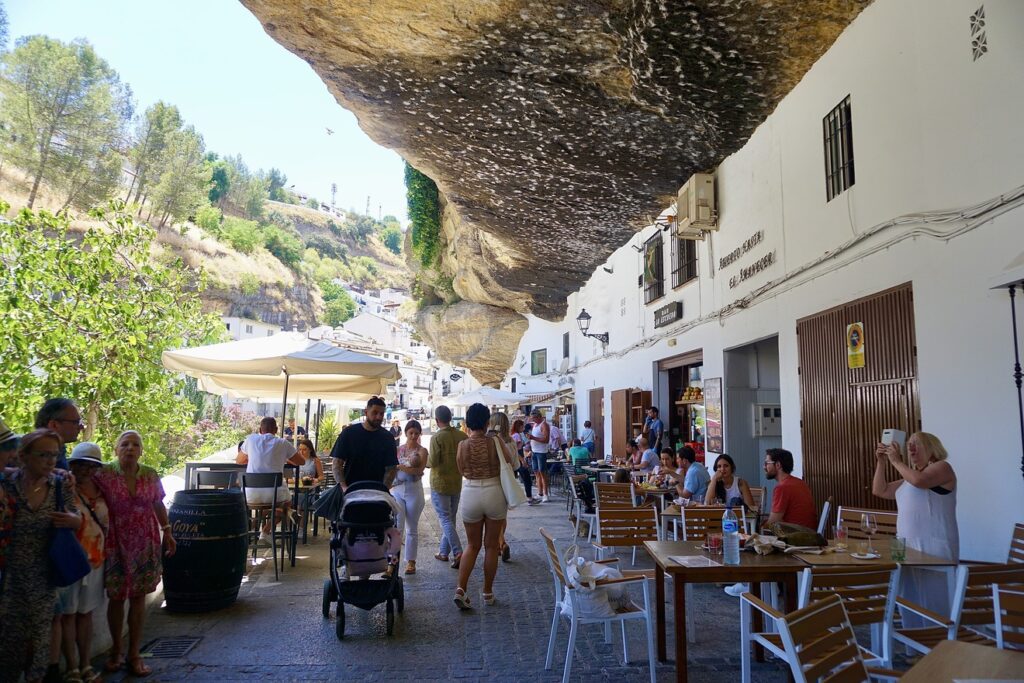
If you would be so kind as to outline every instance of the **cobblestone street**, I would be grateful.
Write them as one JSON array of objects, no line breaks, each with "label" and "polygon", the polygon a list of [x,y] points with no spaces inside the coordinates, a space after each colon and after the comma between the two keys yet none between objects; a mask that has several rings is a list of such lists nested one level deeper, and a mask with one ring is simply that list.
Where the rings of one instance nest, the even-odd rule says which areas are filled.
[{"label": "cobblestone street", "polygon": [[[197,636],[200,640],[184,658],[147,660],[154,671],[152,680],[356,680],[379,681],[432,680],[556,681],[561,678],[568,632],[567,622],[561,625],[552,671],[543,670],[553,599],[552,584],[538,530],[542,526],[554,534],[563,549],[572,532],[562,497],[554,497],[550,503],[513,510],[508,538],[512,551],[511,562],[500,564],[495,586],[497,604],[486,608],[479,597],[483,571],[479,561],[468,590],[475,609],[463,614],[451,602],[457,572],[433,558],[440,537],[437,519],[429,501],[420,523],[420,548],[417,574],[406,578],[406,610],[396,621],[394,637],[386,637],[384,605],[368,613],[348,605],[345,641],[335,638],[333,610],[330,621],[321,617],[321,589],[327,574],[327,538],[324,533],[299,548],[296,568],[287,567],[275,583],[270,561],[251,568],[235,605],[225,610],[197,615],[172,614],[157,608],[148,616],[145,639]],[[739,681],[739,622],[737,600],[724,594],[718,586],[695,586],[689,607],[696,610],[697,643],[690,648],[690,681]],[[571,679],[578,681],[649,681],[642,622],[628,626],[631,665],[621,664],[621,640],[615,630],[612,645],[605,645],[601,626],[581,626]],[[786,672],[774,661],[754,666],[754,681],[783,681]],[[675,670],[671,664],[658,664],[657,680],[671,681]],[[637,567],[652,566],[642,552],[638,554]],[[621,552],[622,566],[629,566],[629,553]]]}]

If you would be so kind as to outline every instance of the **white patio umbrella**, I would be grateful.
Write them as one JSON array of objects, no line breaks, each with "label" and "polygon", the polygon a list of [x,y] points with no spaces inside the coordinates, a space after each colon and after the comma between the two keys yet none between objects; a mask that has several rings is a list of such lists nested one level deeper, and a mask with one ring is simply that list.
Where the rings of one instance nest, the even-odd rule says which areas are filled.
[{"label": "white patio umbrella", "polygon": [[249,339],[163,353],[162,361],[165,368],[196,378],[200,388],[211,393],[233,397],[266,400],[283,396],[282,403],[287,405],[288,390],[329,400],[363,400],[370,396],[384,394],[388,385],[401,377],[396,363],[335,346],[326,342],[310,340],[300,333],[283,332],[269,337]]},{"label": "white patio umbrella", "polygon": [[478,389],[465,393],[449,401],[450,404],[460,406],[468,406],[476,403],[480,403],[488,406],[495,405],[506,406],[517,405],[524,399],[520,395],[485,386]]}]

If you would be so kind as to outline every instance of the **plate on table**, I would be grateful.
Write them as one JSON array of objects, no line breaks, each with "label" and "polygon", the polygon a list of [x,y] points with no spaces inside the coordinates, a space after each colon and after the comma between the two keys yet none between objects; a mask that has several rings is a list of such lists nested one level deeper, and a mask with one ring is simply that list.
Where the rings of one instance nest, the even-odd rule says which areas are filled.
[{"label": "plate on table", "polygon": [[850,556],[856,559],[865,560],[878,559],[881,555],[877,553],[851,553]]}]

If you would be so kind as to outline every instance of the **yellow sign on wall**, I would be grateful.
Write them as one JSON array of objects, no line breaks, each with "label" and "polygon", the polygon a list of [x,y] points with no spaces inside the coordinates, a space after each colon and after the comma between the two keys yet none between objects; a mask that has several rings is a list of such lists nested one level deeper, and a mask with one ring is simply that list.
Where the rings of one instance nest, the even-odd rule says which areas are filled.
[{"label": "yellow sign on wall", "polygon": [[848,368],[853,369],[865,367],[865,341],[864,326],[862,322],[848,324],[846,331],[847,353]]}]

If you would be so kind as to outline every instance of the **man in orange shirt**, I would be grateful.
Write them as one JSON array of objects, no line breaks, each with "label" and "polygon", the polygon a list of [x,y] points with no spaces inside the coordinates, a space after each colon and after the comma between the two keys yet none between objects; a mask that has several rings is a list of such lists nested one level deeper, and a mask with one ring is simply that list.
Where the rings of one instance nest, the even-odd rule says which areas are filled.
[{"label": "man in orange shirt", "polygon": [[767,449],[764,464],[767,479],[776,479],[778,483],[773,491],[771,513],[766,523],[784,522],[815,529],[817,525],[817,515],[810,489],[804,481],[792,475],[794,463],[792,454],[787,450],[779,448]]}]

